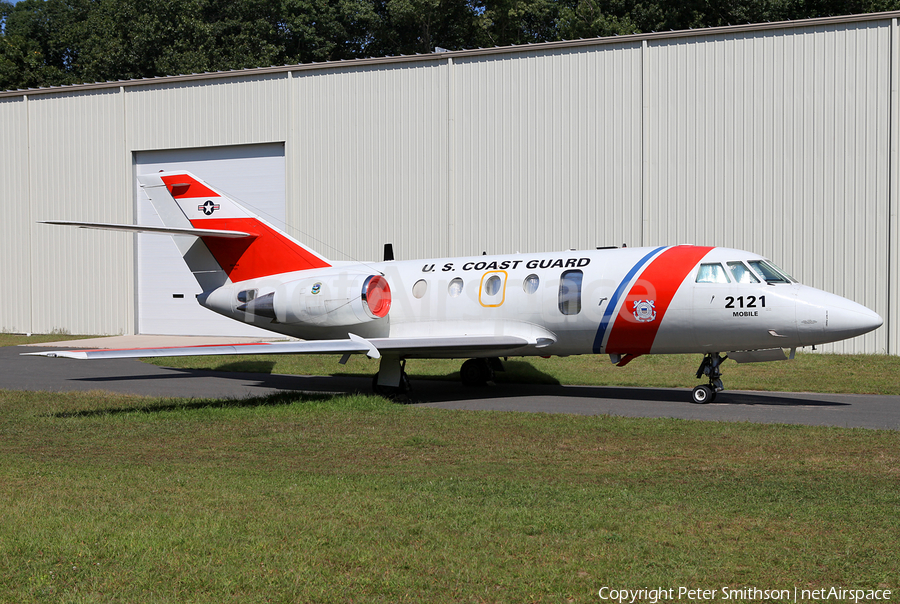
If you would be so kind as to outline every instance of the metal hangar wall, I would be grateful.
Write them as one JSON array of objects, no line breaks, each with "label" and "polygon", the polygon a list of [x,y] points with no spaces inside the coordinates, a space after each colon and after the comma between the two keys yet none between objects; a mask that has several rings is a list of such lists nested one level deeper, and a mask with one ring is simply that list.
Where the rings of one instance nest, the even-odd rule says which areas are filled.
[{"label": "metal hangar wall", "polygon": [[900,245],[897,240],[900,12],[868,15],[365,60],[269,68],[0,93],[0,287],[6,294],[0,308],[0,329],[13,332],[128,333],[233,333],[243,327],[213,315],[201,330],[194,321],[166,320],[174,312],[153,310],[154,300],[183,300],[158,270],[165,254],[142,236],[39,225],[41,219],[135,222],[146,210],[134,176],[153,165],[205,165],[212,175],[231,173],[229,184],[221,186],[252,206],[258,201],[282,218],[290,233],[332,260],[378,260],[384,242],[393,242],[399,258],[580,248],[691,243],[748,249],[768,256],[804,283],[854,299],[885,316],[884,328],[826,350],[900,354]]}]

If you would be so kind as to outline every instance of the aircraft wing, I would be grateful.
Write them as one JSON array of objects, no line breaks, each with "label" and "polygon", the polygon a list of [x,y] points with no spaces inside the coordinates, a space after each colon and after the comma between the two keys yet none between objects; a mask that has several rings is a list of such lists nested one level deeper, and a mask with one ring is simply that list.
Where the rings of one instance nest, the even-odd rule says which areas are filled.
[{"label": "aircraft wing", "polygon": [[130,232],[163,234],[178,235],[190,235],[198,237],[244,238],[258,236],[251,233],[239,231],[170,227],[105,223],[101,223],[66,221],[41,221],[42,224],[48,224],[70,226],[84,228]]},{"label": "aircraft wing", "polygon": [[83,360],[188,356],[250,355],[269,354],[340,354],[363,353],[372,358],[380,358],[382,352],[398,354],[404,356],[466,356],[470,353],[510,350],[530,345],[526,339],[513,336],[473,336],[365,339],[350,333],[350,339],[282,342],[228,345],[206,345],[178,347],[120,349],[100,349],[23,353],[24,356],[40,356],[70,358]]}]

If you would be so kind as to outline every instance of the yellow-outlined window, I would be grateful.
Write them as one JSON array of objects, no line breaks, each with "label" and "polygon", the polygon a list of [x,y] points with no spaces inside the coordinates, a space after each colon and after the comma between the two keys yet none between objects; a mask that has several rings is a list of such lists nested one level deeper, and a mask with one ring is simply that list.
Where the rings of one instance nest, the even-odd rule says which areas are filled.
[{"label": "yellow-outlined window", "polygon": [[499,307],[505,302],[505,292],[508,275],[507,271],[487,271],[482,277],[479,290],[479,302],[484,307]]}]

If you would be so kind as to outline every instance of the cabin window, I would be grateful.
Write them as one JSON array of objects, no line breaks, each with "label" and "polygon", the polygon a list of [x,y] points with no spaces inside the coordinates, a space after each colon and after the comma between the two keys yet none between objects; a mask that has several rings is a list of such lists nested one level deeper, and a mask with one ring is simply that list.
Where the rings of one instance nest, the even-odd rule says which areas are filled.
[{"label": "cabin window", "polygon": [[759,279],[751,272],[743,262],[735,261],[726,263],[731,271],[734,278],[737,283],[759,283]]},{"label": "cabin window", "polygon": [[539,277],[535,274],[531,274],[524,279],[523,286],[523,290],[528,294],[534,294],[538,289],[540,282]]},{"label": "cabin window", "polygon": [[749,261],[750,266],[768,283],[789,283],[793,280],[769,262],[758,260],[753,261]]},{"label": "cabin window", "polygon": [[254,289],[249,290],[244,290],[240,291],[237,295],[237,299],[239,302],[246,303],[256,298],[258,290]]},{"label": "cabin window", "polygon": [[501,285],[501,281],[500,277],[496,275],[493,275],[487,279],[484,284],[484,293],[488,296],[494,296],[498,294],[500,290]]},{"label": "cabin window", "polygon": [[718,263],[709,263],[707,264],[701,264],[697,275],[696,282],[699,283],[729,283],[730,281],[724,267]]},{"label": "cabin window", "polygon": [[413,285],[412,292],[415,298],[420,299],[424,296],[427,290],[427,282],[424,280],[419,280]]},{"label": "cabin window", "polygon": [[575,315],[579,313],[581,309],[581,293],[583,273],[580,269],[562,272],[560,282],[558,300],[558,304],[560,312],[565,315]]},{"label": "cabin window", "polygon": [[461,293],[463,289],[463,280],[458,277],[450,281],[448,288],[448,294],[452,297],[458,297]]}]

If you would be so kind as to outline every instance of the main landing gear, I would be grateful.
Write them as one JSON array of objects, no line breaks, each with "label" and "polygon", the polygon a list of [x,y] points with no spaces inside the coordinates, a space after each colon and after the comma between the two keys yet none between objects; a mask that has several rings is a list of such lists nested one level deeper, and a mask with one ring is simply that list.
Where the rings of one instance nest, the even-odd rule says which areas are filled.
[{"label": "main landing gear", "polygon": [[717,392],[725,390],[721,378],[720,364],[728,358],[727,355],[723,357],[718,353],[707,353],[697,370],[696,377],[700,378],[705,374],[709,380],[709,385],[699,385],[694,388],[692,392],[692,399],[694,403],[701,404],[711,403],[715,400]]},{"label": "main landing gear", "polygon": [[382,356],[379,371],[373,378],[373,390],[375,394],[392,399],[400,399],[408,394],[411,388],[409,378],[405,371],[406,360],[398,357],[390,356]]},{"label": "main landing gear", "polygon": [[[406,360],[393,356],[382,356],[379,371],[373,378],[373,390],[375,394],[396,400],[401,400],[409,394],[411,388],[409,379],[405,369]],[[504,371],[503,364],[498,357],[469,359],[463,363],[460,372],[461,382],[468,387],[481,387],[486,385],[494,379],[495,372]]]},{"label": "main landing gear", "polygon": [[499,358],[480,358],[470,359],[464,362],[460,371],[460,377],[463,384],[468,387],[481,387],[486,386],[488,382],[493,381],[495,372],[498,371],[504,371],[503,365]]}]

